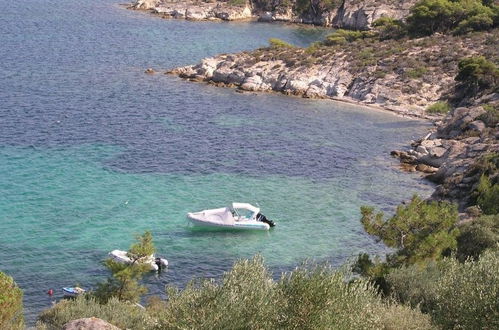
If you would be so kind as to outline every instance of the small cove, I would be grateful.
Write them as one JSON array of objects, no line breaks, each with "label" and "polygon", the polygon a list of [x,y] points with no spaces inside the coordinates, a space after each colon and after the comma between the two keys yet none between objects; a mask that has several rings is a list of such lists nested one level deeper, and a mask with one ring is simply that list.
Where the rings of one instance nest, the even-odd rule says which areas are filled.
[{"label": "small cove", "polygon": [[[198,62],[202,58],[220,53],[253,49],[265,45],[272,36],[302,46],[321,38],[323,30],[281,24],[194,22],[153,18],[144,13],[124,10],[114,1],[47,1],[43,3],[29,0],[22,3],[0,5],[1,79],[0,98],[0,269],[13,277],[24,291],[25,312],[30,323],[34,322],[37,314],[51,303],[45,292],[52,287],[60,297],[60,287],[78,283],[89,288],[106,277],[106,270],[100,263],[113,248],[127,249],[134,235],[152,229],[159,253],[169,259],[171,268],[160,275],[145,278],[151,294],[163,294],[166,283],[181,286],[194,277],[218,277],[238,259],[260,253],[274,272],[291,269],[305,259],[326,260],[338,265],[359,252],[384,253],[385,249],[364,233],[359,222],[359,206],[367,204],[382,207],[387,211],[414,193],[429,195],[433,189],[417,176],[400,172],[387,153],[424,134],[426,123],[342,103],[294,98],[271,94],[241,94],[229,89],[190,83],[168,75],[144,75],[144,68],[166,69]],[[278,227],[268,233],[196,232],[187,227],[185,212],[224,205],[232,201],[258,202],[264,213],[278,222]]]}]

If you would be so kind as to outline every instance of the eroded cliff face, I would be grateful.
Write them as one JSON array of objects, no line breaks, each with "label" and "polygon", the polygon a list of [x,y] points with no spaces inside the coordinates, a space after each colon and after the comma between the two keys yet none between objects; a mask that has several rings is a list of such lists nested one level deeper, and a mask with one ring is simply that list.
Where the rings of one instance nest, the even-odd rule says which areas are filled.
[{"label": "eroded cliff face", "polygon": [[154,13],[167,18],[182,18],[196,20],[210,20],[214,19],[229,20],[244,20],[251,19],[268,22],[277,21],[310,24],[332,27],[365,30],[370,28],[373,21],[384,16],[400,19],[405,18],[409,13],[409,9],[418,0],[339,0],[335,2],[329,1],[327,5],[321,0],[305,2],[294,0],[250,0],[236,5],[234,1],[217,1],[167,0],[138,0],[131,6],[136,9],[150,10]]},{"label": "eroded cliff face", "polygon": [[409,9],[419,0],[369,0],[365,1],[361,0],[344,0],[341,6],[331,14],[332,18],[328,26],[331,26],[339,28],[362,30],[369,29],[375,20],[382,17],[390,17],[396,19],[403,19],[409,15]]}]

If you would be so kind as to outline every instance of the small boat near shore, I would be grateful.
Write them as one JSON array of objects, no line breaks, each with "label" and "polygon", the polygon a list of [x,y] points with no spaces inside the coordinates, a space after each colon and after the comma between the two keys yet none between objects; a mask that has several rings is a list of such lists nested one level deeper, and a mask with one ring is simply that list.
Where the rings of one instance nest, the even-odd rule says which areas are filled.
[{"label": "small boat near shore", "polygon": [[86,292],[86,290],[82,288],[78,287],[63,287],[62,289],[63,291],[65,296],[74,297],[75,297]]},{"label": "small boat near shore", "polygon": [[197,212],[188,213],[187,217],[195,226],[214,227],[243,230],[268,230],[276,225],[273,221],[268,219],[262,214],[260,212],[260,208],[254,206],[248,203],[233,203],[228,207],[204,210]]},{"label": "small boat near shore", "polygon": [[[168,262],[166,259],[158,257],[152,255],[144,260],[140,260],[140,262],[146,264],[150,265],[151,269],[157,271],[168,266]],[[127,251],[118,250],[114,250],[108,253],[109,257],[115,261],[121,263],[131,264],[132,260],[128,256]]]}]

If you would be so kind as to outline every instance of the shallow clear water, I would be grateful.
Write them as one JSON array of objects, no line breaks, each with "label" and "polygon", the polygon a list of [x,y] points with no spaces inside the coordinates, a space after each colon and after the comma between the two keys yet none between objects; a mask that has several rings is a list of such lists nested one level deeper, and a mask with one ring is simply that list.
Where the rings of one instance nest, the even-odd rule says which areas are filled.
[{"label": "shallow clear water", "polygon": [[[290,269],[307,257],[339,264],[361,251],[383,253],[385,249],[363,233],[359,220],[359,205],[375,205],[389,211],[398,203],[416,193],[428,195],[432,188],[414,176],[399,172],[388,152],[423,134],[427,127],[422,123],[351,105],[266,94],[239,94],[232,90],[192,83],[161,74],[144,75],[144,68],[151,67],[161,70],[197,62],[206,56],[264,46],[269,38],[276,37],[298,45],[305,45],[322,37],[326,30],[275,24],[192,22],[153,18],[143,13],[123,10],[115,0],[0,2],[0,226],[0,270],[12,275],[25,292],[25,307],[28,320],[32,322],[41,310],[50,306],[50,300],[44,293],[54,287],[59,297],[61,287],[77,284],[90,288],[108,274],[100,263],[111,249],[127,249],[136,234],[152,229],[159,254],[168,258],[171,266],[159,276],[151,275],[145,279],[152,294],[162,294],[165,284],[183,285],[192,277],[216,277],[229,268],[236,259],[261,253],[274,272]],[[232,201],[259,203],[264,214],[278,222],[278,226],[269,232],[246,233],[193,231],[186,223],[185,214],[190,211],[223,206]]]}]

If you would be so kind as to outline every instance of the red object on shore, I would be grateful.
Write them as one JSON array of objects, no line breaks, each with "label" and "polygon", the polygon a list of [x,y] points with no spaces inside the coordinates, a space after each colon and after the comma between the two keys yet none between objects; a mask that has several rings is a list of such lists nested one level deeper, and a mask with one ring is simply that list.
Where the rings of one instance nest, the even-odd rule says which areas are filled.
[{"label": "red object on shore", "polygon": [[47,293],[50,297],[51,296],[53,295],[53,289],[49,289]]}]

